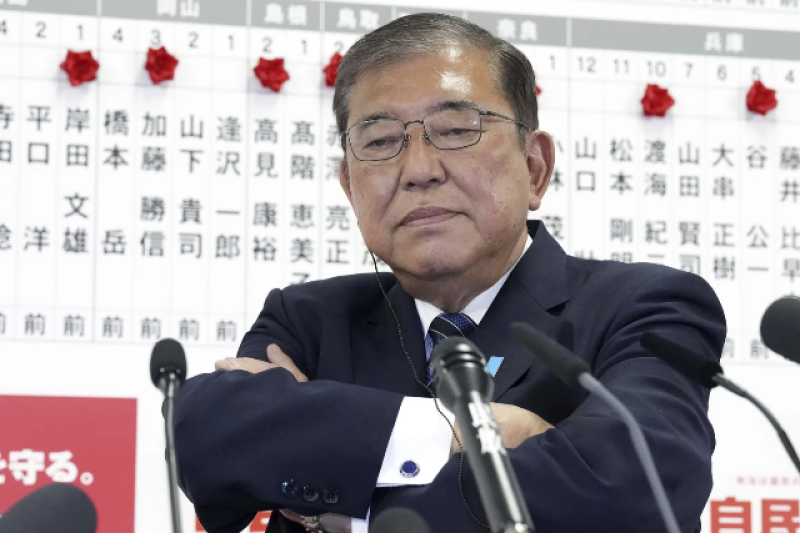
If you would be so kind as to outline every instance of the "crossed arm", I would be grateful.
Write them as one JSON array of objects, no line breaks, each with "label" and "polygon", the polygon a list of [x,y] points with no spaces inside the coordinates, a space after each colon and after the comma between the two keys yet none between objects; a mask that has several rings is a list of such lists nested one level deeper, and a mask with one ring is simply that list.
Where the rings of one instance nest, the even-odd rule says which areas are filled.
[{"label": "crossed arm", "polygon": [[[302,382],[303,359],[276,356],[271,347],[260,373],[222,370],[188,380],[176,403],[176,440],[182,485],[207,530],[212,533],[239,533],[259,510],[288,508],[305,515],[335,514],[363,519],[371,505],[373,515],[390,506],[407,506],[419,512],[434,531],[481,531],[467,512],[458,485],[459,460],[451,458],[430,485],[376,490],[375,483],[403,396],[390,392],[329,381]],[[711,487],[710,460],[714,436],[706,416],[708,393],[679,376],[662,363],[643,354],[637,338],[647,330],[673,337],[707,358],[718,358],[725,335],[724,317],[712,290],[699,278],[677,272],[646,281],[616,313],[594,361],[594,375],[631,408],[643,427],[684,532],[694,531]],[[601,402],[589,396],[574,413],[549,430],[528,439],[522,431],[518,446],[509,453],[538,530],[545,533],[644,531],[657,527],[658,514],[623,425]],[[313,480],[319,487],[345,487],[336,506],[287,499],[280,490],[282,480]],[[482,518],[473,479],[465,471],[465,492],[471,508]],[[273,334],[271,342],[297,348]]]},{"label": "crossed arm", "polygon": [[[515,448],[529,438],[553,427],[535,414],[516,406],[493,403],[492,410],[505,446],[510,449]],[[279,368],[289,371],[299,383],[308,382],[308,378],[280,348],[277,344],[270,344],[267,349],[267,361],[245,357],[231,357],[215,362],[215,370],[230,371],[241,370],[254,374]],[[351,533],[352,518],[341,514],[333,513],[324,513],[318,516],[323,529],[327,533]],[[304,516],[288,508],[280,509],[282,515],[293,522],[304,525]],[[456,421],[455,426],[456,433],[451,440],[450,455],[459,453],[460,428]]]}]

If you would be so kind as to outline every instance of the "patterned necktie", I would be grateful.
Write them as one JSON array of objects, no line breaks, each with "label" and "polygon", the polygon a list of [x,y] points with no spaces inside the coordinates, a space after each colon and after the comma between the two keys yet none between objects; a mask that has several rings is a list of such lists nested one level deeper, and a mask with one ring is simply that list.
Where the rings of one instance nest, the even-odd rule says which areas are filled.
[{"label": "patterned necktie", "polygon": [[[477,326],[470,317],[462,313],[442,313],[434,318],[429,328],[428,333],[432,341],[434,348],[440,342],[446,338],[453,336],[459,336],[467,338],[474,332]],[[430,385],[433,378],[429,359],[426,371],[427,384]]]}]

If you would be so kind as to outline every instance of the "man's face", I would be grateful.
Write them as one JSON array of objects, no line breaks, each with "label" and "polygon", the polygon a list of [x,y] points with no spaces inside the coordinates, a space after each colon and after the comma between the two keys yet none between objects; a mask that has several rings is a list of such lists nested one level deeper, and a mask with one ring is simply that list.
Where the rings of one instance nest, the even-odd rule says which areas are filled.
[{"label": "man's face", "polygon": [[[527,212],[538,208],[552,169],[552,140],[544,133],[529,133],[526,150],[521,148],[516,123],[484,116],[481,140],[474,146],[452,151],[442,151],[424,141],[422,124],[407,126],[410,142],[394,159],[374,162],[358,161],[348,145],[340,179],[353,207],[366,245],[398,275],[429,281],[463,275],[481,277],[505,264],[524,240]],[[376,114],[407,121],[421,119],[448,102],[470,102],[479,108],[514,118],[511,106],[497,88],[485,53],[474,49],[452,48],[439,54],[420,56],[366,75],[356,83],[351,94],[348,127]]]}]

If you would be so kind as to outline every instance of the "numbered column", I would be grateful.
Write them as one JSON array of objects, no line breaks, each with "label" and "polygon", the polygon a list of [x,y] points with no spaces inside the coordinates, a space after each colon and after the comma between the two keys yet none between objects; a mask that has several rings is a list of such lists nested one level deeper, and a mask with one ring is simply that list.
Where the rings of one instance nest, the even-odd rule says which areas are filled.
[{"label": "numbered column", "polygon": [[17,319],[16,300],[16,284],[18,258],[21,251],[23,233],[18,222],[21,213],[18,208],[18,185],[24,163],[22,159],[22,128],[25,117],[23,106],[22,83],[16,82],[21,76],[20,54],[22,31],[22,13],[0,7],[0,62],[5,66],[4,71],[0,76],[0,101],[0,189],[3,193],[0,197],[0,339],[7,339],[15,336],[14,324]]},{"label": "numbered column", "polygon": [[98,206],[95,245],[97,252],[95,329],[96,339],[103,342],[128,343],[141,339],[140,324],[136,323],[133,311],[135,303],[134,269],[136,258],[140,253],[140,238],[136,226],[140,214],[140,200],[136,196],[136,183],[142,162],[138,144],[139,133],[137,115],[136,82],[142,80],[143,63],[137,49],[137,26],[134,20],[106,17],[101,19],[99,33],[101,70],[99,74],[98,159]]},{"label": "numbered column", "polygon": [[[328,138],[324,153],[326,167],[325,174],[325,228],[323,237],[326,242],[325,271],[331,274],[350,272],[374,272],[373,260],[362,238],[354,215],[349,205],[338,192],[333,182],[339,157],[345,154],[330,143],[331,126],[330,122],[326,134]],[[326,3],[325,8],[324,32],[322,46],[322,59],[327,63],[336,52],[344,56],[354,42],[364,34],[388,23],[391,19],[392,13],[390,7],[359,4],[336,4]],[[389,268],[376,257],[378,269],[385,270]],[[349,257],[350,265],[345,266],[342,262],[344,257]],[[347,231],[344,227],[349,227],[349,238],[346,237]]]}]

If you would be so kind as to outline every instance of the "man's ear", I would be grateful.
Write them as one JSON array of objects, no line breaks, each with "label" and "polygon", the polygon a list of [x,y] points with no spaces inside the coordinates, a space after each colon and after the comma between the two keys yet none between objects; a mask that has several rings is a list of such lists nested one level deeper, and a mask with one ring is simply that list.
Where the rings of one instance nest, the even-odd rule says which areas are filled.
[{"label": "man's ear", "polygon": [[553,140],[549,133],[540,130],[536,130],[529,133],[526,137],[526,156],[530,182],[529,197],[529,211],[535,211],[540,208],[542,200],[547,189],[554,169],[555,159],[555,149]]},{"label": "man's ear", "polygon": [[352,195],[350,187],[350,182],[349,169],[346,161],[344,157],[340,163],[339,174],[340,184],[343,190],[352,206]]}]

